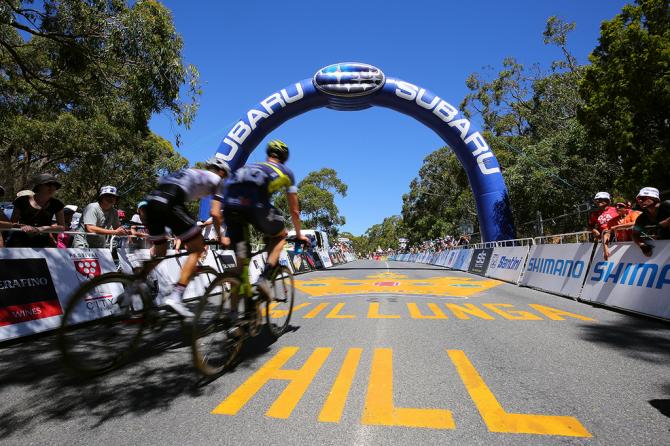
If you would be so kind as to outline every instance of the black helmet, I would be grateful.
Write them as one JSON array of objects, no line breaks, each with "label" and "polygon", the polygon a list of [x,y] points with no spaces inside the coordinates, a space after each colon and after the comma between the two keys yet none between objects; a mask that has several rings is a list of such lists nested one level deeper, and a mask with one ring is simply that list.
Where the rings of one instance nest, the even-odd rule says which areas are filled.
[{"label": "black helmet", "polygon": [[289,157],[289,151],[288,147],[285,143],[280,140],[272,140],[268,143],[266,151],[267,155],[276,158],[283,163],[287,161]]},{"label": "black helmet", "polygon": [[226,172],[226,176],[230,176],[231,172],[231,170],[229,164],[224,160],[218,157],[215,156],[207,160],[205,164],[208,168],[210,167],[214,167],[220,170],[222,170]]}]

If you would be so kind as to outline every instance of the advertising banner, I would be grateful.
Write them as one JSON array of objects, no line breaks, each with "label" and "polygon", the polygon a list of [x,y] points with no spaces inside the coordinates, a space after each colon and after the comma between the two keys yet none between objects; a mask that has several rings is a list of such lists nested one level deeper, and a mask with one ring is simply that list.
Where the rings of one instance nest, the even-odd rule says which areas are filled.
[{"label": "advertising banner", "polygon": [[448,252],[448,253],[445,265],[448,268],[453,268],[459,253],[462,250],[458,249],[453,249]]},{"label": "advertising banner", "polygon": [[517,247],[497,247],[493,249],[486,276],[492,278],[514,283],[518,283],[526,261],[529,251],[529,246],[521,246]]},{"label": "advertising banner", "polygon": [[578,297],[583,283],[588,271],[589,262],[594,245],[593,243],[571,243],[569,244],[553,244],[535,245],[531,248],[520,285],[526,286],[574,298]]},{"label": "advertising banner", "polygon": [[110,251],[101,249],[54,249],[6,248],[0,250],[0,341],[58,328],[60,324],[61,316],[71,294],[84,282],[103,273],[116,270]]},{"label": "advertising banner", "polygon": [[631,243],[618,243],[611,246],[609,259],[604,261],[602,249],[597,250],[588,273],[580,299],[586,301],[623,309],[670,320],[670,241],[651,241],[654,246],[651,257],[644,256],[639,248]]},{"label": "advertising banner", "polygon": [[293,251],[289,251],[288,254],[290,260],[293,266],[294,273],[301,273],[311,271],[307,262],[304,258],[302,254],[297,254]]},{"label": "advertising banner", "polygon": [[291,261],[288,254],[288,251],[284,250],[280,252],[279,263],[279,264],[287,267],[292,271],[290,272],[295,273],[292,262]]},{"label": "advertising banner", "polygon": [[326,250],[318,250],[317,252],[320,259],[325,268],[329,268],[333,266],[333,264]]},{"label": "advertising banner", "polygon": [[453,269],[457,269],[463,271],[467,271],[472,257],[472,249],[460,249],[453,265]]},{"label": "advertising banner", "polygon": [[493,248],[481,248],[472,250],[472,257],[468,268],[468,272],[479,275],[484,275],[487,271],[493,250]]}]

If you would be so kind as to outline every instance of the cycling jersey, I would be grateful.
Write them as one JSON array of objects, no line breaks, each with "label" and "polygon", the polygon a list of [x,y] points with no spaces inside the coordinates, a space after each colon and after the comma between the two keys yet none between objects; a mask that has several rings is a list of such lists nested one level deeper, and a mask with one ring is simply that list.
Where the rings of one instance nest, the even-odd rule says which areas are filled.
[{"label": "cycling jersey", "polygon": [[226,206],[241,207],[270,207],[270,199],[275,192],[284,189],[289,193],[297,193],[294,176],[291,170],[282,164],[267,161],[260,163],[246,165],[237,170],[225,184],[225,191],[221,187],[216,197]]},{"label": "cycling jersey", "polygon": [[159,178],[158,185],[175,185],[184,191],[185,195],[185,201],[191,201],[203,198],[213,194],[217,191],[218,186],[222,181],[220,176],[211,171],[207,170],[188,168],[190,169],[182,169],[166,176]]}]

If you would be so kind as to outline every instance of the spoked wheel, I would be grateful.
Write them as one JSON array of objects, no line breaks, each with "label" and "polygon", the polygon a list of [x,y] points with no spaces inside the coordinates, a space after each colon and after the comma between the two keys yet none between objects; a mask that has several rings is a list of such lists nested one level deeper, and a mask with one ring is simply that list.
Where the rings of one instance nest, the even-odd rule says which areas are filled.
[{"label": "spoked wheel", "polygon": [[284,333],[288,327],[292,313],[294,301],[294,279],[292,274],[288,267],[281,265],[278,267],[271,283],[270,295],[266,300],[266,306],[264,310],[268,327],[271,334],[276,338],[280,337]]},{"label": "spoked wheel", "polygon": [[58,345],[61,351],[66,365],[74,371],[83,376],[95,376],[109,371],[122,365],[137,347],[143,331],[147,324],[147,317],[150,301],[144,282],[131,275],[115,272],[101,275],[82,285],[69,300],[64,313],[60,330],[58,334]]},{"label": "spoked wheel", "polygon": [[224,274],[217,276],[206,290],[204,295],[199,301],[193,322],[192,333],[192,346],[194,365],[203,375],[208,376],[216,375],[222,372],[232,364],[241,348],[243,339],[236,310],[231,316],[233,297],[238,295],[241,282],[237,278]]}]

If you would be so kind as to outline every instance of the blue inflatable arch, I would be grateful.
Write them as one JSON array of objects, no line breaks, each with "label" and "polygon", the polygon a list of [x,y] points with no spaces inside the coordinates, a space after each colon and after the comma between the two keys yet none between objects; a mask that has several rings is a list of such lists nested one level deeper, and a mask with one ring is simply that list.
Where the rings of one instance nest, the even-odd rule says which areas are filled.
[{"label": "blue inflatable arch", "polygon": [[466,172],[475,198],[483,242],[516,238],[507,191],[497,160],[484,138],[458,110],[438,96],[409,82],[387,77],[378,68],[362,63],[338,63],[321,69],[312,78],[303,80],[272,94],[253,107],[231,128],[218,148],[216,155],[228,161],[234,170],[242,166],[256,146],[271,132],[289,119],[313,109],[324,107],[341,111],[354,111],[376,106],[386,107],[411,116],[436,132],[455,153]]}]

